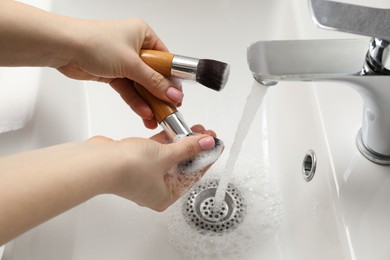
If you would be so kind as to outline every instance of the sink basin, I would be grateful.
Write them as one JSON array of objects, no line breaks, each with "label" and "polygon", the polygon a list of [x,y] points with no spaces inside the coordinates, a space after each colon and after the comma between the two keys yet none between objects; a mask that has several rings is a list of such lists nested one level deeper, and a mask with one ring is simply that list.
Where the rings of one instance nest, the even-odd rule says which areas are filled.
[{"label": "sink basin", "polygon": [[[389,181],[389,168],[372,163],[362,156],[356,147],[356,137],[362,124],[363,101],[356,91],[342,83],[324,82],[316,84],[295,82],[296,85],[309,85],[312,89],[312,97],[302,97],[301,101],[313,103],[314,117],[304,125],[307,131],[319,130],[318,136],[319,140],[310,142],[313,147],[320,141],[320,147],[326,147],[327,154],[317,155],[319,167],[324,171],[324,179],[320,180],[319,171],[309,186],[316,189],[304,193],[304,189],[284,176],[280,182],[280,189],[284,195],[285,215],[285,221],[291,221],[289,228],[296,226],[296,233],[290,230],[291,240],[285,240],[285,245],[290,249],[288,257],[303,259],[314,258],[319,259],[315,255],[321,245],[321,259],[371,259],[374,255],[376,259],[389,259],[390,253],[387,246],[379,241],[388,240],[389,228],[387,221],[390,213],[386,204]],[[323,32],[305,21],[311,19],[307,10],[303,8],[298,11],[299,17],[307,17],[307,19],[298,19],[298,27],[303,39],[312,38],[350,38],[354,36],[335,32]],[[291,144],[291,125],[296,123],[296,116],[291,116],[294,121],[280,122],[269,125],[277,126],[279,130],[269,131],[275,134],[276,142],[281,142],[281,137],[286,136],[286,147],[294,146],[300,147],[303,140],[297,138]],[[289,113],[291,108],[289,103],[290,97],[283,103],[280,96],[273,103],[279,109],[268,110],[278,112],[272,118],[286,120],[279,113],[285,109],[284,113]],[[302,211],[302,205],[295,205],[289,209],[292,204],[287,201],[296,200],[302,196],[313,201],[306,206],[312,205],[312,213]],[[352,3],[389,9],[389,3],[381,0],[374,3],[366,1]],[[280,82],[278,85],[286,95],[291,84],[286,82]],[[277,162],[291,166],[287,161],[292,158],[291,154],[288,158],[284,158]],[[280,227],[278,235],[283,238],[287,233],[282,232],[284,226]],[[327,216],[315,224],[310,221],[325,215]],[[280,149],[275,151],[278,156],[282,156],[286,153]],[[287,215],[296,211],[297,220]],[[306,131],[301,127],[296,128],[292,127],[301,133]],[[320,185],[315,188],[315,181],[321,181]],[[277,101],[283,104],[283,109],[278,106]],[[322,165],[323,158],[327,158],[326,164]],[[289,128],[288,135],[282,131]],[[284,182],[292,188],[283,187]],[[297,189],[292,194],[291,189]],[[313,137],[309,134],[305,138]],[[283,171],[278,170],[280,175]]]},{"label": "sink basin", "polygon": [[[24,127],[18,130],[0,134],[0,154],[5,155],[40,148],[65,142],[85,140],[89,135],[89,133],[86,92],[82,82],[76,82],[66,78],[56,71],[49,69],[34,69],[38,75],[36,82],[31,81],[28,77],[25,78],[26,84],[37,85],[36,101],[32,114],[31,119],[27,121]],[[77,220],[79,209],[68,212],[26,233],[7,245],[3,259],[27,259],[33,250],[40,250],[42,241],[41,237],[47,237],[48,234],[62,234],[54,243],[50,243],[50,235],[48,240],[44,239],[45,247],[55,251],[59,246],[61,247],[68,241],[73,239],[74,235],[70,232],[75,229],[76,225],[75,218]],[[14,70],[21,75],[28,75],[30,68],[15,68]],[[0,255],[2,255],[2,250],[0,250]],[[59,242],[64,244],[55,244]]]},{"label": "sink basin", "polygon": [[[253,259],[265,256],[279,257],[279,243],[275,236],[282,219],[280,194],[271,172],[268,157],[268,123],[266,119],[267,94],[253,122],[242,149],[237,166],[237,170],[232,179],[250,205],[242,227],[227,235],[215,237],[214,242],[220,245],[226,240],[240,249],[233,253],[228,245],[217,251],[208,247],[210,240],[193,230],[184,222],[181,210],[182,199],[164,213],[157,213],[115,196],[107,195],[99,196],[22,235],[6,245],[3,260],[40,259],[154,259],[215,258],[216,253],[225,256]],[[225,153],[208,173],[206,179],[219,178],[225,171],[225,164],[248,96],[252,88],[258,89],[260,95],[264,95],[264,91],[254,81],[247,67],[245,54],[247,45],[259,38],[270,39],[294,36],[294,30],[284,28],[284,23],[293,23],[286,14],[291,10],[290,5],[281,0],[269,2],[211,2],[205,0],[187,3],[186,8],[189,12],[183,12],[182,2],[172,1],[167,2],[115,0],[109,4],[88,0],[82,1],[70,0],[66,1],[48,1],[46,8],[61,14],[94,19],[141,17],[148,21],[173,52],[189,56],[221,60],[231,64],[231,74],[227,87],[219,93],[190,82],[183,82],[186,101],[180,109],[188,124],[202,123],[208,128],[215,130],[226,145]],[[96,82],[79,82],[66,79],[55,72],[46,69],[41,79],[46,88],[41,87],[35,113],[29,124],[23,129],[5,134],[10,146],[19,139],[18,135],[26,136],[22,144],[24,150],[71,140],[81,140],[93,135],[104,135],[116,139],[132,136],[148,137],[158,132],[146,130],[140,120],[110,87]],[[70,120],[60,124],[52,122],[53,109],[60,109],[63,116]],[[52,99],[55,93],[65,99],[71,96],[77,101],[64,100],[62,108],[57,106],[59,102]],[[273,21],[271,25],[258,28],[257,24]],[[183,229],[192,231],[182,241]],[[75,105],[84,113],[74,115]],[[76,91],[69,95],[59,91]],[[200,252],[194,251],[195,242]],[[245,28],[253,23],[253,29]],[[49,132],[49,126],[57,128]],[[271,98],[275,91],[269,90]],[[169,10],[165,15],[161,10]],[[49,85],[57,89],[48,89]]]},{"label": "sink basin", "polygon": [[[249,129],[230,182],[239,190],[246,203],[246,215],[238,228],[223,235],[207,236],[200,234],[183,216],[183,209],[189,199],[187,194],[165,212],[157,213],[116,196],[101,195],[39,226],[7,244],[2,260],[45,259],[234,259],[368,259],[375,258],[388,259],[390,254],[382,240],[386,241],[390,228],[386,221],[389,216],[385,201],[389,192],[388,168],[370,163],[359,154],[355,144],[355,137],[361,124],[362,103],[359,96],[349,87],[333,83],[318,83],[283,82],[265,89],[254,81],[246,63],[246,47],[257,40],[276,40],[306,38],[326,38],[347,37],[342,34],[318,29],[311,23],[306,0],[242,1],[209,1],[203,0],[186,3],[185,7],[177,1],[160,2],[149,0],[138,1],[112,0],[110,4],[90,0],[46,1],[45,8],[61,14],[94,19],[141,17],[147,21],[173,52],[184,55],[225,61],[231,65],[230,79],[224,90],[219,94],[192,82],[183,82],[185,101],[180,110],[189,124],[201,123],[217,132],[226,145],[225,152],[203,179],[208,180],[220,179],[226,171],[225,166],[237,132]],[[39,94],[32,119],[23,129],[0,135],[1,153],[5,154],[73,140],[83,140],[92,135],[104,135],[117,139],[133,136],[148,137],[157,132],[144,129],[141,121],[108,86],[93,82],[77,82],[65,78],[57,72],[45,69],[41,72]],[[315,174],[310,183],[304,180],[302,172],[303,160],[310,150],[314,152],[318,162]],[[240,125],[243,113],[253,112],[253,107],[247,110],[246,101],[250,93],[258,97],[260,106],[251,123]],[[54,95],[64,99],[60,106]]]},{"label": "sink basin", "polygon": [[[356,137],[362,124],[363,101],[358,93],[349,86],[337,83],[317,83],[314,89],[318,108],[323,127],[324,135],[328,148],[328,152],[331,165],[331,170],[328,174],[331,198],[338,226],[339,236],[344,245],[344,259],[389,259],[390,251],[387,246],[380,242],[388,240],[390,232],[390,227],[388,223],[390,212],[386,202],[390,183],[389,167],[377,165],[369,161],[361,155],[356,146]],[[372,2],[362,0],[350,2],[356,4],[386,9],[390,7],[388,1],[376,1]],[[309,37],[314,31],[302,22],[301,27],[305,37]],[[335,33],[335,37],[354,37],[347,34]]]}]

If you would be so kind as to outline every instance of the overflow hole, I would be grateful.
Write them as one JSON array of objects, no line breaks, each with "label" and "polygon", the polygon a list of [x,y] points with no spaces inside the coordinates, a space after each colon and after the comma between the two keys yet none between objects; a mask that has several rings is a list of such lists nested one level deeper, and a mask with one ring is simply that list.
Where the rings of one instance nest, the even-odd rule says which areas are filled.
[{"label": "overflow hole", "polygon": [[302,169],[303,176],[304,180],[308,182],[312,180],[315,174],[317,162],[317,159],[315,154],[314,151],[310,150],[306,153],[306,154],[303,160]]}]

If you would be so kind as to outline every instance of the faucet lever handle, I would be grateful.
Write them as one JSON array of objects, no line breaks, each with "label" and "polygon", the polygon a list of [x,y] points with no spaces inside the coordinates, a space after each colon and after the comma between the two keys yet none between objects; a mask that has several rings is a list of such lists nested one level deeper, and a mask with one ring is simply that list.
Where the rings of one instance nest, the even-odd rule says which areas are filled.
[{"label": "faucet lever handle", "polygon": [[314,22],[321,28],[331,29],[356,34],[384,39],[390,42],[390,32],[389,28],[390,24],[390,9],[375,8],[324,0],[309,0],[309,4]]}]

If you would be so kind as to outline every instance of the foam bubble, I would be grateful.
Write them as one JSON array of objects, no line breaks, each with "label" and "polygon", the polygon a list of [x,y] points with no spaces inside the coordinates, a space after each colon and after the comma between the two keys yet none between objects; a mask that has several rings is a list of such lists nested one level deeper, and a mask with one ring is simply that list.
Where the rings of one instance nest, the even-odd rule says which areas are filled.
[{"label": "foam bubble", "polygon": [[[200,172],[201,171],[211,164],[215,162],[220,156],[224,148],[224,144],[223,143],[220,139],[214,138],[215,140],[215,147],[212,149],[205,151],[204,151],[198,155],[196,157],[186,161],[182,162],[176,166],[176,171],[185,174]],[[177,142],[182,139],[186,137],[186,135],[177,135],[174,140],[174,142]]]},{"label": "foam bubble", "polygon": [[[234,231],[224,234],[218,236],[206,235],[200,233],[191,227],[186,221],[182,213],[182,206],[187,197],[186,195],[167,210],[159,216],[158,220],[169,229],[170,243],[182,253],[184,259],[194,260],[203,259],[222,259],[226,260],[241,259],[248,259],[254,250],[259,247],[269,239],[274,236],[278,229],[283,215],[281,197],[272,177],[269,172],[269,168],[264,166],[259,160],[243,158],[245,159],[238,160],[236,165],[238,170],[230,182],[239,189],[247,204],[247,213],[242,223]],[[223,172],[215,172],[209,171],[208,177],[213,178],[219,178]]]},{"label": "foam bubble", "polygon": [[[240,151],[244,140],[248,132],[257,110],[265,93],[265,88],[259,88],[256,83],[252,89],[251,93],[248,97],[242,118],[239,125],[244,127],[238,129],[235,138],[234,144],[227,165],[218,171],[218,167],[213,167],[208,173],[208,177],[220,179],[220,187],[222,179],[226,186],[231,183],[239,190],[246,203],[246,213],[245,217],[239,226],[233,231],[219,235],[202,234],[193,228],[187,222],[182,213],[182,206],[188,195],[183,197],[162,214],[158,220],[168,227],[170,237],[170,241],[172,245],[182,252],[183,259],[189,259],[193,260],[202,259],[222,259],[226,260],[235,259],[246,259],[253,258],[253,251],[263,245],[275,235],[279,227],[283,215],[281,197],[279,192],[270,173],[268,161],[261,156],[244,157],[239,160]],[[183,174],[180,176],[191,176],[191,174],[187,175]],[[225,187],[221,187],[221,191],[224,191]]]}]

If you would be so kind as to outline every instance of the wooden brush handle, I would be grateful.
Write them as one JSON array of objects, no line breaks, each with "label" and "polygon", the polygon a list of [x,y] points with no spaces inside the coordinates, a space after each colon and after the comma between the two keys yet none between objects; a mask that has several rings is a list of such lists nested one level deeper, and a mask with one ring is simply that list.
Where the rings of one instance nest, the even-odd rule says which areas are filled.
[{"label": "wooden brush handle", "polygon": [[[152,50],[141,50],[140,55],[141,59],[149,66],[161,74],[166,77],[171,77],[171,66],[174,55],[170,53],[160,51]],[[171,114],[177,112],[177,108],[159,99],[154,96],[145,88],[139,85],[135,84],[135,88],[139,94],[149,106],[152,110],[157,121],[159,123]]]},{"label": "wooden brush handle", "polygon": [[177,108],[169,104],[164,101],[159,99],[154,96],[145,88],[140,85],[134,84],[136,90],[146,103],[148,104],[152,111],[157,122],[160,123],[168,116],[176,112],[177,112]]},{"label": "wooden brush handle", "polygon": [[143,61],[149,66],[158,72],[166,77],[170,77],[171,75],[171,69],[172,61],[175,55],[167,52],[158,51],[154,50],[141,50],[140,52],[140,56]]}]

